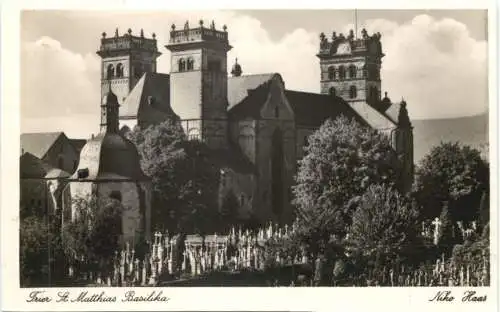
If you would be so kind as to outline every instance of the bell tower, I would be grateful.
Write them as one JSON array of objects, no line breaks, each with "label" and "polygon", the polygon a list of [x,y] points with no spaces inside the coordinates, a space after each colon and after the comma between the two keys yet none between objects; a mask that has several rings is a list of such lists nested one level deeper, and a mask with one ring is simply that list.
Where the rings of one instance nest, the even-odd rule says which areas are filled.
[{"label": "bell tower", "polygon": [[183,28],[177,30],[175,24],[171,27],[169,43],[165,47],[171,51],[170,96],[170,102],[173,110],[180,116],[182,125],[189,138],[202,140],[212,147],[218,148],[227,146],[227,109],[228,105],[227,96],[227,52],[233,47],[229,46],[227,27],[223,26],[222,30],[217,30],[213,21],[209,27],[205,27],[201,19],[199,25],[192,29],[187,21]]},{"label": "bell tower", "polygon": [[334,31],[331,40],[327,39],[323,32],[320,36],[320,49],[317,56],[320,60],[321,76],[321,93],[340,97],[349,102],[364,102],[376,107],[381,99],[381,84],[380,73],[383,54],[380,38],[380,33],[369,36],[365,28],[361,32],[361,38],[355,38],[352,29],[347,37],[342,34],[337,35]]},{"label": "bell tower", "polygon": [[109,92],[111,87],[118,100],[121,105],[135,85],[145,72],[156,72],[157,67],[156,59],[162,54],[158,51],[156,37],[153,32],[152,39],[145,38],[142,28],[139,36],[133,36],[131,28],[124,35],[119,35],[117,28],[113,37],[108,37],[104,31],[102,34],[100,49],[96,52],[101,58],[101,99]]}]

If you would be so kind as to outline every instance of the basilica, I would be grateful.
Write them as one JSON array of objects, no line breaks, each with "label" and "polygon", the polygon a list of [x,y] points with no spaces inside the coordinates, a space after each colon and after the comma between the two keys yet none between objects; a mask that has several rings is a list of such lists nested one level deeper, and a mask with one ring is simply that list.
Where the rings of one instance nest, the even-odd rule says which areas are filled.
[{"label": "basilica", "polygon": [[170,51],[171,73],[158,73],[156,60],[160,57],[156,37],[146,38],[142,30],[137,36],[130,30],[121,36],[117,29],[113,37],[103,33],[98,54],[102,59],[101,95],[105,96],[112,88],[120,104],[120,131],[124,133],[135,127],[147,127],[170,118],[180,122],[189,138],[202,140],[221,155],[229,156],[224,165],[220,196],[232,191],[240,203],[239,211],[242,216],[256,215],[259,220],[272,220],[278,222],[289,222],[292,215],[291,190],[298,160],[303,156],[303,147],[307,142],[307,137],[327,119],[342,115],[383,132],[389,136],[405,170],[401,183],[410,186],[413,174],[413,144],[412,129],[405,102],[393,103],[386,95],[382,98],[380,73],[383,56],[380,33],[369,35],[365,29],[357,39],[352,31],[347,35],[333,33],[330,39],[321,33],[318,54],[321,76],[318,82],[322,88],[320,94],[289,90],[280,73],[244,74],[241,63],[228,64],[227,54],[231,48],[227,26],[217,29],[214,22],[208,27],[201,22],[193,28],[188,23],[178,28],[172,24],[169,41],[164,46]]},{"label": "basilica", "polygon": [[291,189],[308,136],[322,125],[325,120],[343,116],[380,131],[389,136],[402,168],[400,184],[408,190],[413,180],[413,130],[404,100],[398,103],[392,102],[382,91],[380,71],[383,55],[380,33],[369,34],[363,29],[359,38],[352,31],[348,34],[320,35],[317,57],[321,72],[318,83],[321,89],[320,94],[287,89],[283,77],[277,72],[247,75],[237,59],[230,65],[226,54],[232,49],[227,26],[217,30],[214,22],[206,27],[201,20],[194,28],[187,22],[181,27],[171,26],[169,41],[164,46],[170,51],[171,73],[158,73],[156,60],[161,57],[155,33],[148,39],[142,30],[136,35],[130,29],[122,35],[117,29],[113,36],[103,33],[97,53],[101,58],[101,133],[90,140],[81,148],[79,161],[65,177],[67,184],[65,194],[96,193],[106,196],[114,194],[130,207],[124,220],[124,235],[133,236],[138,230],[149,234],[151,209],[159,209],[150,205],[151,184],[149,179],[141,172],[137,150],[126,138],[126,133],[136,127],[145,128],[170,119],[181,124],[188,138],[205,142],[221,161],[220,199],[232,192],[239,204],[238,211],[241,218],[256,218],[262,222],[288,223],[293,219],[292,194]]}]

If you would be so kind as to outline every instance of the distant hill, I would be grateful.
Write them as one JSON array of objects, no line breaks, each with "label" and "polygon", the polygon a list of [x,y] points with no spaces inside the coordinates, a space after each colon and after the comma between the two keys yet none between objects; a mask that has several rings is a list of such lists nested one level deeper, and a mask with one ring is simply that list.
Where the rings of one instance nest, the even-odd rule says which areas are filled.
[{"label": "distant hill", "polygon": [[457,141],[461,143],[466,144],[481,150],[484,156],[488,159],[487,150],[489,133],[488,126],[488,113],[475,116],[445,119],[411,120],[414,127],[414,156],[416,164],[430,151],[433,146],[437,145],[442,141]]}]

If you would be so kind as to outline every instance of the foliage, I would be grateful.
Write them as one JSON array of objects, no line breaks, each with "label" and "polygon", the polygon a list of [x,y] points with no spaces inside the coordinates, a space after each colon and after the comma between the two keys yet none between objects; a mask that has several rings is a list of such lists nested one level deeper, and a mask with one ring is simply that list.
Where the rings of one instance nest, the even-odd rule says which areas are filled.
[{"label": "foliage", "polygon": [[382,263],[389,263],[405,255],[413,246],[417,241],[418,236],[417,229],[418,212],[411,204],[408,199],[399,194],[399,192],[393,188],[382,185],[371,185],[361,197],[360,203],[353,216],[352,224],[349,230],[348,240],[351,251],[376,267]]},{"label": "foliage", "polygon": [[451,248],[457,241],[455,238],[454,228],[454,224],[451,218],[447,203],[443,207],[440,218],[439,219],[441,223],[439,229],[438,237],[440,242],[438,244],[442,251],[448,254]]},{"label": "foliage", "polygon": [[419,204],[422,208],[422,218],[431,219],[440,215],[442,206],[442,202],[449,202],[450,214],[453,220],[471,221],[477,218],[479,208],[479,204],[482,193],[489,188],[489,165],[481,156],[479,151],[468,146],[457,143],[446,142],[435,147],[423,158],[416,171],[415,196]]},{"label": "foliage", "polygon": [[351,222],[352,213],[355,209],[360,197],[369,186],[375,183],[382,183],[393,184],[396,179],[395,156],[387,136],[370,128],[362,126],[354,120],[349,120],[343,116],[333,120],[328,120],[315,132],[309,138],[309,143],[305,148],[305,156],[300,162],[295,186],[293,190],[299,223],[299,231],[303,232],[303,237],[312,248],[322,248],[318,245],[326,246],[332,234],[343,236],[346,228]]},{"label": "foliage", "polygon": [[454,245],[451,261],[457,266],[483,267],[486,263],[488,266],[490,254],[490,242],[489,238],[483,238],[473,242],[468,241],[461,245]]},{"label": "foliage", "polygon": [[160,230],[167,229],[171,231],[200,233],[210,231],[210,227],[214,222],[206,221],[217,217],[216,210],[220,170],[211,160],[210,151],[206,145],[201,142],[193,140],[188,140],[179,124],[169,120],[160,124],[144,129],[135,128],[128,136],[137,146],[141,159],[141,166],[145,173],[152,178],[153,188],[153,227]]},{"label": "foliage", "polygon": [[113,258],[115,250],[119,249],[120,237],[122,233],[122,212],[123,208],[117,200],[113,199],[104,199],[93,196],[88,198],[82,197],[73,199],[72,203],[76,219],[63,225],[62,234],[62,240],[64,253],[70,262],[81,261],[94,265],[104,266],[108,266]]},{"label": "foliage", "polygon": [[39,282],[47,277],[49,265],[49,242],[54,240],[54,235],[50,232],[47,220],[34,216],[23,218],[20,224],[20,265],[21,285],[26,286],[30,284]]}]

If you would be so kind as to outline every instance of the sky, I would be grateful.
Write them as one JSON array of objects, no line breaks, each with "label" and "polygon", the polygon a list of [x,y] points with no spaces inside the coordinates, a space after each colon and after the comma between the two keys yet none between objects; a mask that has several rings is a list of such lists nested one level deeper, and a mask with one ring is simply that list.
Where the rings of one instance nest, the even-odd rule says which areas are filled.
[{"label": "sky", "polygon": [[[243,69],[243,75],[276,72],[282,75],[287,89],[319,92],[319,61],[316,56],[319,46],[319,35],[322,31],[329,37],[333,31],[346,33],[355,26],[354,10],[251,10],[242,11],[24,11],[21,16],[21,132],[64,131],[69,137],[86,138],[98,131],[100,96],[100,59],[96,54],[103,31],[113,34],[117,26],[121,35],[129,28],[137,35],[143,28],[146,37],[156,34],[160,50],[163,54],[158,60],[158,72],[169,73],[169,52],[164,48],[172,24],[182,27],[187,19],[194,26],[203,18],[206,26],[214,19],[217,29],[227,24],[230,43],[234,48],[228,53],[228,68],[232,65],[236,56]],[[430,119],[469,116],[484,113],[488,106],[488,82],[487,12],[480,10],[357,10],[358,33],[364,26],[369,33],[380,32],[384,54],[381,76],[383,92],[387,92],[392,101],[406,100],[411,119]]]}]

